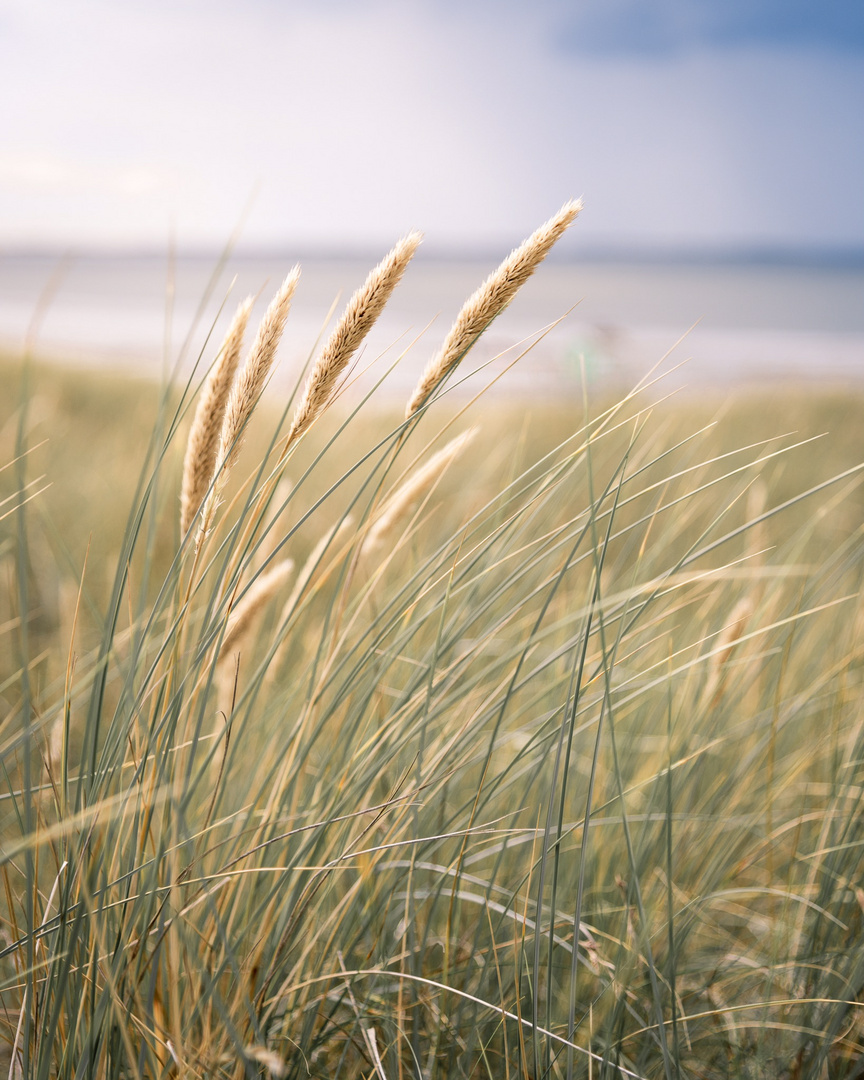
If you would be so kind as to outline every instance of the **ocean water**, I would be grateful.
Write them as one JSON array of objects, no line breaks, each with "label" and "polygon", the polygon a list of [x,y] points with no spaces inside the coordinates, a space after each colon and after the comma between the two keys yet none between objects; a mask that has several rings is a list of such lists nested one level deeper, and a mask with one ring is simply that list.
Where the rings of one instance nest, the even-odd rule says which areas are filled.
[{"label": "ocean water", "polygon": [[[663,370],[675,369],[663,385],[700,387],[754,383],[809,382],[864,385],[864,266],[599,261],[544,264],[470,355],[464,372],[487,365],[454,393],[472,392],[527,350],[496,384],[495,393],[542,396],[581,393],[582,372],[592,384],[636,382],[659,362]],[[248,294],[255,295],[259,313],[294,260],[289,256],[234,257],[220,269],[215,258],[91,255],[61,259],[46,255],[0,254],[0,346],[7,355],[21,355],[28,341],[34,353],[69,364],[123,369],[156,376],[174,367],[187,374],[198,360],[209,364],[237,302]],[[426,255],[421,249],[356,362],[363,384],[393,368],[378,393],[404,396],[445,334],[461,304],[495,266],[495,257],[447,260]],[[375,259],[302,258],[303,271],[280,352],[276,388],[295,382],[320,337]]]}]

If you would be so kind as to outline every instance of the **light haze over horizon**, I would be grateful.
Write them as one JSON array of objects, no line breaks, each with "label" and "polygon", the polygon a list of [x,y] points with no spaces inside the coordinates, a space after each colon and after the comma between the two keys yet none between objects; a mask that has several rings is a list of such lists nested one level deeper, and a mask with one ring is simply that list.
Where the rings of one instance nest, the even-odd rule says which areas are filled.
[{"label": "light haze over horizon", "polygon": [[119,4],[114,0],[0,0],[3,142],[0,152],[0,249],[60,245],[165,249],[172,235],[179,248],[221,246],[244,215],[243,246],[348,248],[385,246],[412,226],[424,230],[429,246],[471,248],[515,242],[572,196],[584,196],[585,211],[563,245],[655,249],[864,248],[864,62],[864,4],[850,0],[812,5],[799,0],[536,0],[530,5],[519,0],[154,0]]}]

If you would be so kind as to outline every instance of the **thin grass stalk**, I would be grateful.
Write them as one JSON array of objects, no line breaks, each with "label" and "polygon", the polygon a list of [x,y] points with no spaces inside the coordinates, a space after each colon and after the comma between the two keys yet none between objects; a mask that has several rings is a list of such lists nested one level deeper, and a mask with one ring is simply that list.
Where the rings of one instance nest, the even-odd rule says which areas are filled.
[{"label": "thin grass stalk", "polygon": [[269,503],[269,507],[267,516],[261,527],[261,537],[254,550],[251,562],[252,571],[257,572],[269,561],[279,545],[281,538],[277,525],[285,513],[293,488],[291,481],[283,477],[278,482]]}]

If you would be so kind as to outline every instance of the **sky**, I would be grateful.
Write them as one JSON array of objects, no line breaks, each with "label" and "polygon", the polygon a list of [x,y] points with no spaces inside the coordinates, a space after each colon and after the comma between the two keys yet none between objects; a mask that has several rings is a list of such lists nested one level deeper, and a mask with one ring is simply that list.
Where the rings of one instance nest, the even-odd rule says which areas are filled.
[{"label": "sky", "polygon": [[385,247],[409,228],[421,228],[432,246],[470,250],[518,240],[572,196],[585,198],[577,242],[590,249],[696,250],[864,248],[864,2],[857,0],[359,0],[0,0],[0,251],[31,246],[166,249],[221,246],[237,228],[246,247],[351,249]]}]

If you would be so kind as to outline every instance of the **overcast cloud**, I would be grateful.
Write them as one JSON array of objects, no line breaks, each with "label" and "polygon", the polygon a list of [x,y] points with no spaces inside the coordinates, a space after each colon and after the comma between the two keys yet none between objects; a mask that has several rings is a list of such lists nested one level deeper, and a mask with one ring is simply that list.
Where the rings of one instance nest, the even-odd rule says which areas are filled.
[{"label": "overcast cloud", "polygon": [[249,245],[384,245],[410,226],[423,228],[431,243],[473,245],[514,240],[572,195],[585,195],[580,234],[583,243],[729,247],[864,245],[864,148],[860,118],[864,110],[864,4],[730,0],[614,0],[578,5],[555,0],[530,5],[514,0],[325,0],[294,2],[55,0],[8,0],[0,5],[0,109],[4,134],[0,155],[0,245],[57,244],[164,247],[172,227],[181,245],[219,244],[252,201],[243,236]]}]

